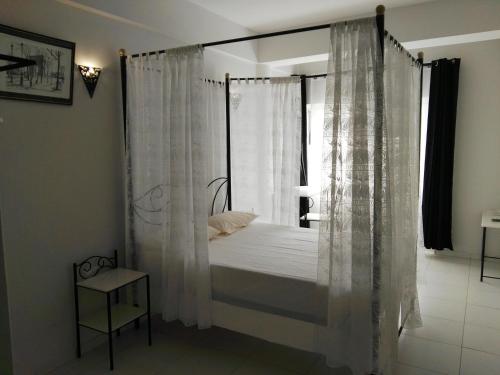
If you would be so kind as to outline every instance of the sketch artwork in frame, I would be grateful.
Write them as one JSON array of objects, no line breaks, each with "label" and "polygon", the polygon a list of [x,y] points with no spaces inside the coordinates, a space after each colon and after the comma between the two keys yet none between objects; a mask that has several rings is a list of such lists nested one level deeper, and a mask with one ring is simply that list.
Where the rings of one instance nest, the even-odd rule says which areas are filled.
[{"label": "sketch artwork in frame", "polygon": [[0,60],[0,67],[4,67],[9,64],[8,60],[13,57],[31,61],[31,65],[9,70],[0,71],[0,99],[15,99],[71,105],[73,98],[74,64],[75,43],[13,28],[8,26],[0,25],[0,57],[6,57]]}]

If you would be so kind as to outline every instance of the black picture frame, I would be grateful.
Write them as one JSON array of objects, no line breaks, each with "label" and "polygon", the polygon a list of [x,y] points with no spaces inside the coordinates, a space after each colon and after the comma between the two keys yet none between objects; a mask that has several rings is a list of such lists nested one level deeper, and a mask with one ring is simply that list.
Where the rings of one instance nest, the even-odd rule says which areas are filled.
[{"label": "black picture frame", "polygon": [[11,99],[68,105],[72,105],[75,63],[75,43],[23,30],[0,24],[0,54],[35,61],[32,65],[0,72],[0,99]]}]

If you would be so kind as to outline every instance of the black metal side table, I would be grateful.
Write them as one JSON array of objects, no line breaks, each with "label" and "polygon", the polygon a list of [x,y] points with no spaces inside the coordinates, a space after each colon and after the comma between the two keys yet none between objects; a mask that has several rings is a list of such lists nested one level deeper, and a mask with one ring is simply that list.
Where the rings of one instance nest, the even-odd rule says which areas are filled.
[{"label": "black metal side table", "polygon": [[[145,273],[123,268],[118,268],[117,251],[115,250],[114,257],[94,256],[87,258],[83,262],[73,264],[74,287],[77,348],[77,357],[81,358],[80,327],[85,327],[108,335],[110,371],[114,369],[113,352],[113,331],[119,336],[121,328],[130,323],[135,322],[137,328],[141,317],[147,316],[148,328],[148,345],[152,346],[151,333],[150,288],[150,282],[149,275]],[[89,289],[106,295],[106,308],[80,318],[79,299],[79,288]],[[146,279],[147,308],[143,308],[139,306],[120,303],[119,298],[119,289],[142,280]],[[111,304],[111,294],[114,294],[115,303]],[[103,269],[109,269],[104,272],[99,272]]]},{"label": "black metal side table", "polygon": [[500,259],[499,257],[487,256],[485,255],[486,237],[486,232],[487,228],[500,229],[500,221],[494,221],[494,218],[498,217],[498,210],[490,210],[483,212],[481,226],[483,230],[482,237],[481,265],[481,270],[480,281],[482,282],[484,277],[485,278],[500,279],[500,277],[497,277],[484,275],[484,264],[485,258],[492,259]]}]

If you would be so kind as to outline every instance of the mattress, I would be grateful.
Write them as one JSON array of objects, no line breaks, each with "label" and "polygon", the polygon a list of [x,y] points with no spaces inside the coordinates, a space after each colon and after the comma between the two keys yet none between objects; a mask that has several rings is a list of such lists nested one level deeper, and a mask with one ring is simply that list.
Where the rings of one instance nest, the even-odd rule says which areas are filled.
[{"label": "mattress", "polygon": [[318,322],[318,311],[322,311],[322,305],[318,302],[324,300],[322,292],[316,288],[318,248],[318,230],[283,226],[254,222],[247,227],[228,236],[219,237],[209,242],[209,255],[211,271],[213,299],[239,306],[272,313],[310,322]]}]

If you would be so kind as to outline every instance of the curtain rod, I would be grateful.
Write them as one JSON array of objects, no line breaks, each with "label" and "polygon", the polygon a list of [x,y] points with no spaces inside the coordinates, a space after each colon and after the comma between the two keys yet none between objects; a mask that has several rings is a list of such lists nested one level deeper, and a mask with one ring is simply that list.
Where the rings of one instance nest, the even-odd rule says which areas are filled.
[{"label": "curtain rod", "polygon": [[[201,44],[201,46],[206,47],[210,47],[214,46],[247,41],[279,36],[297,33],[313,31],[317,30],[330,28],[332,24],[328,23],[329,24],[324,24],[313,26],[298,28],[268,33],[252,35],[252,36],[243,37],[205,43]],[[130,57],[137,57],[147,55],[154,55],[158,53],[160,54],[166,52],[166,49],[163,50],[134,54]],[[379,4],[376,9],[377,16],[383,16],[386,8]]]},{"label": "curtain rod", "polygon": [[210,83],[222,85],[226,84],[225,83],[224,81],[218,81],[213,79],[205,78],[204,77],[204,81]]},{"label": "curtain rod", "polygon": [[307,79],[324,78],[325,78],[329,75],[326,73],[322,74],[306,75],[302,76]]},{"label": "curtain rod", "polygon": [[[312,31],[329,28],[331,27],[331,24],[323,24],[314,26],[299,28],[268,33],[252,35],[252,36],[243,37],[205,43],[201,44],[202,47],[209,47],[227,44],[254,40],[297,33]],[[141,55],[153,55],[159,53],[165,53],[166,51],[164,48],[163,50],[134,54],[130,57],[138,57]]]},{"label": "curtain rod", "polygon": [[299,28],[268,33],[253,35],[252,36],[236,38],[206,43],[202,44],[203,47],[208,47],[226,44],[235,43],[241,42],[272,37],[304,32],[312,31],[329,28],[331,27],[331,24],[323,24],[314,26]]},{"label": "curtain rod", "polygon": [[407,54],[408,57],[411,58],[414,63],[422,64],[422,60],[421,62],[419,59],[414,57],[409,51],[407,51],[401,43],[386,30],[385,31],[385,36],[388,37],[389,37],[390,42],[394,43],[397,47]]},{"label": "curtain rod", "polygon": [[[281,78],[279,77],[231,77],[230,80],[233,81],[244,81],[265,80],[269,80],[273,78]],[[327,76],[326,72],[325,74],[305,75],[293,74],[290,76],[294,77],[298,77],[302,79],[305,78],[309,79],[310,78],[316,78],[325,77]]]},{"label": "curtain rod", "polygon": [[[237,38],[202,44],[203,47],[207,47],[225,44],[234,43],[258,39],[290,34],[317,30],[329,28],[332,24],[324,24],[320,25],[302,28],[293,29],[282,31],[251,36],[239,38]],[[407,54],[409,58],[411,58],[413,62],[418,63],[422,63],[405,49],[399,41],[386,30],[384,30],[385,36],[389,37],[389,40],[395,44]],[[142,53],[130,55],[134,58],[143,55],[154,55],[158,53],[161,54],[166,52],[166,49]],[[327,75],[315,75],[314,77],[310,77],[306,76],[306,78],[312,78],[321,77]],[[269,77],[264,77],[265,79],[269,79]],[[235,80],[232,77],[231,80]]]},{"label": "curtain rod", "polygon": [[[389,36],[391,41],[397,44],[397,46],[403,49],[412,60],[412,61],[421,65],[427,67],[432,65],[432,63],[423,63],[423,53],[419,51],[419,57],[415,58],[394,38],[386,31],[386,36]],[[326,78],[328,76],[327,72],[322,74],[305,75],[297,74],[292,74],[291,76],[299,77],[302,79]],[[235,81],[240,80],[244,81],[249,80],[249,81],[260,80],[269,80],[274,77],[245,77],[241,78],[235,77],[231,77],[229,81]],[[422,54],[421,56],[420,58],[420,54]]]},{"label": "curtain rod", "polygon": [[[438,61],[440,60],[435,60],[430,62],[424,63],[421,64],[425,67],[432,67],[432,66],[434,62],[434,61]],[[446,60],[450,60],[453,61],[458,59],[459,60],[458,58],[453,58],[449,59]],[[445,57],[444,59],[446,59]]]},{"label": "curtain rod", "polygon": [[231,77],[230,80],[233,81],[239,81],[239,80],[244,81],[265,80],[269,80],[274,77],[238,77],[240,78],[235,77]]}]

